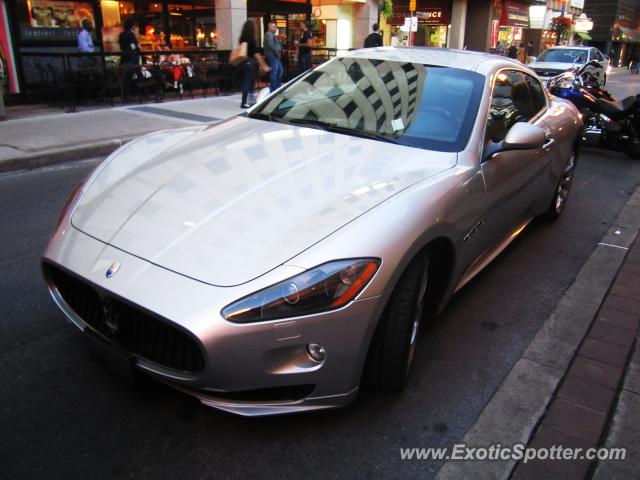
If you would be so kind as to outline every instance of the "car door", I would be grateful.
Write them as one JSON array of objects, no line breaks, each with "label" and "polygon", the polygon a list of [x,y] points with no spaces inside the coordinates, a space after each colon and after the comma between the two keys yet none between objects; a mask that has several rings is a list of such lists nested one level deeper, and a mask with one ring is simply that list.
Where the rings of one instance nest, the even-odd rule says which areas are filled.
[{"label": "car door", "polygon": [[[518,122],[529,122],[546,130],[547,142],[543,148],[500,152],[482,161],[481,168],[485,184],[485,213],[482,243],[488,248],[514,231],[533,216],[545,181],[544,173],[549,167],[553,153],[553,133],[546,124],[547,101],[541,86],[535,78],[518,70],[502,70],[496,77],[492,93],[491,104],[486,126],[486,145],[502,142],[513,125]],[[533,86],[539,90],[536,94],[532,94]]]}]

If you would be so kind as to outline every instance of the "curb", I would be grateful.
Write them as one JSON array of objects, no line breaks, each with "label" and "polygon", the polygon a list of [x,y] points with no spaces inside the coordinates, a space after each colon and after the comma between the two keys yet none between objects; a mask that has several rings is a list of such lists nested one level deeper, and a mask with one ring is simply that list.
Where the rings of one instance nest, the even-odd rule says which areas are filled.
[{"label": "curb", "polygon": [[112,139],[105,141],[84,144],[71,147],[56,148],[44,150],[32,153],[27,153],[16,157],[0,160],[0,173],[5,173],[20,170],[27,170],[71,161],[82,160],[95,156],[105,156],[111,153],[124,144],[138,136],[131,136],[133,137],[120,139]]},{"label": "curb", "polygon": [[[628,249],[634,241],[640,227],[640,219],[636,212],[640,207],[640,186],[634,192],[580,271],[575,280],[514,366],[460,442],[472,447],[488,447],[493,444],[507,446],[529,443],[577,352],[588,332],[625,259]],[[516,459],[488,461],[473,460],[445,462],[436,475],[437,480],[456,480],[460,478],[492,479],[507,479],[515,472]]]}]

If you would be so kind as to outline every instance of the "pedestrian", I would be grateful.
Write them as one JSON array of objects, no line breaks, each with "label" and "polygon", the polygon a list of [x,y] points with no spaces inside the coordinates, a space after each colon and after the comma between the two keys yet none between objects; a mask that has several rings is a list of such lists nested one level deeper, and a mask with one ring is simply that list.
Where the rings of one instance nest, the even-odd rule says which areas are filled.
[{"label": "pedestrian", "polygon": [[140,49],[137,37],[134,31],[133,31],[137,24],[132,20],[127,20],[124,24],[124,31],[119,34],[119,44],[122,54],[121,59],[121,63],[127,65],[138,65],[140,60],[139,57],[139,53]]},{"label": "pedestrian", "polygon": [[263,46],[265,56],[270,67],[270,91],[272,92],[280,87],[283,74],[283,67],[280,59],[282,54],[282,47],[276,33],[277,30],[275,22],[269,22],[265,33]]},{"label": "pedestrian", "polygon": [[95,48],[93,42],[92,33],[94,29],[92,22],[88,19],[84,19],[82,22],[82,28],[77,37],[77,45],[79,52],[87,53],[91,53],[95,51]]},{"label": "pedestrian", "polygon": [[517,60],[524,64],[526,61],[527,56],[525,44],[521,43],[518,49],[517,54]]},{"label": "pedestrian", "polygon": [[383,46],[382,36],[379,33],[379,24],[375,22],[372,26],[373,32],[368,35],[365,40],[364,44],[364,48],[372,48],[379,47]]},{"label": "pedestrian", "polygon": [[517,47],[515,42],[513,42],[509,48],[507,54],[508,58],[515,59],[517,58],[518,52],[518,47]]},{"label": "pedestrian", "polygon": [[532,63],[535,59],[535,48],[533,42],[530,40],[527,45],[527,55],[526,62],[527,64]]},{"label": "pedestrian", "polygon": [[255,23],[251,20],[247,20],[243,26],[239,40],[239,44],[245,42],[247,45],[247,60],[241,64],[242,78],[242,93],[241,108],[247,108],[251,105],[248,102],[249,95],[253,95],[254,90],[256,67],[257,44],[256,40]]},{"label": "pedestrian", "polygon": [[300,73],[302,73],[310,69],[311,69],[311,51],[312,35],[305,21],[300,21],[300,28],[302,31],[298,44],[298,57],[299,61]]}]

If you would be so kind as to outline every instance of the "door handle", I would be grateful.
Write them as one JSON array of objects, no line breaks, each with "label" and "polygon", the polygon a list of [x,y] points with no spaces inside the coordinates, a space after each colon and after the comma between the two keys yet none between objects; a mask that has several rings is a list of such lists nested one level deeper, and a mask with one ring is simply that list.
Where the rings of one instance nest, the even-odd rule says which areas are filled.
[{"label": "door handle", "polygon": [[551,138],[552,139],[547,139],[543,145],[542,149],[543,148],[545,150],[549,150],[555,141],[555,139]]}]

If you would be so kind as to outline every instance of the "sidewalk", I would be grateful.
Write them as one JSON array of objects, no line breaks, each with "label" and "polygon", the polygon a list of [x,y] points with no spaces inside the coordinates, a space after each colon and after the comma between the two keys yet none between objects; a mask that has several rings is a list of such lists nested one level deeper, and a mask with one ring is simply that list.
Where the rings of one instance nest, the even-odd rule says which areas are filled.
[{"label": "sidewalk", "polygon": [[87,108],[76,113],[69,113],[43,106],[27,107],[10,107],[7,111],[7,120],[0,122],[0,172],[22,169],[28,169],[50,164],[108,154],[124,143],[141,135],[158,130],[219,121],[241,112],[239,95],[231,95],[144,104],[132,104],[117,107]]},{"label": "sidewalk", "polygon": [[456,480],[462,478],[529,480],[574,480],[593,479],[600,480],[637,478],[640,472],[640,349],[636,344],[640,325],[640,241],[637,237],[640,229],[640,186],[625,205],[556,307],[460,442],[470,447],[489,448],[492,444],[508,448],[521,443],[528,448],[545,449],[548,456],[554,446],[583,449],[605,447],[626,448],[625,460],[562,460],[546,458],[525,462],[514,459],[446,461],[435,477],[439,480]]},{"label": "sidewalk", "polygon": [[589,461],[536,460],[518,464],[511,478],[515,480],[561,478],[565,480],[590,478],[595,466],[594,480],[637,478],[640,472],[640,369],[640,351],[635,347],[640,323],[640,241],[636,240],[628,252],[621,268],[588,332],[528,445],[533,448],[550,448],[555,445],[586,450],[595,447],[627,448],[625,460]]}]

